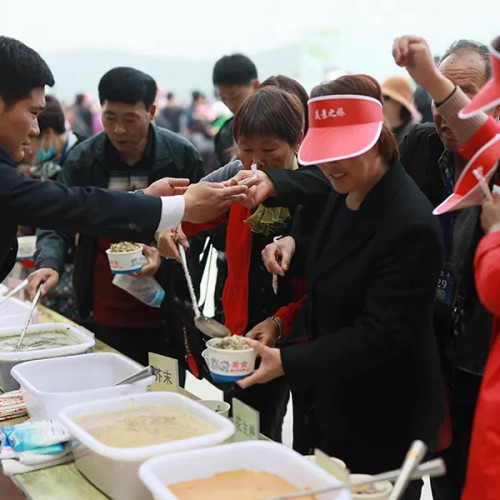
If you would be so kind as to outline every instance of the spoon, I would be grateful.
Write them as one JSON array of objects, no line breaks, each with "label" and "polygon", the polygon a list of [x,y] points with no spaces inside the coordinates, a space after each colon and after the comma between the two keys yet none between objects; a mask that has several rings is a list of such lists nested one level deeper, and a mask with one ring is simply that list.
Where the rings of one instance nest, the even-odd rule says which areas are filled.
[{"label": "spoon", "polygon": [[181,257],[181,261],[186,279],[192,303],[195,314],[194,321],[196,328],[200,330],[203,333],[214,338],[222,338],[230,335],[230,331],[223,325],[214,319],[204,316],[201,312],[198,305],[191,278],[187,265],[185,250],[182,244],[178,243],[178,249]]},{"label": "spoon", "polygon": [[148,366],[143,369],[117,382],[113,384],[115,386],[132,383],[143,379],[153,375],[153,370],[151,366]]},{"label": "spoon", "polygon": [[[379,481],[385,481],[383,480],[393,481],[397,479],[402,471],[398,469],[374,475],[368,480],[362,480],[343,483],[338,485],[314,489],[308,489],[292,493],[279,496],[269,497],[263,500],[286,500],[306,497],[332,491],[336,491],[357,486],[369,485]],[[410,479],[415,480],[420,479],[424,476],[435,477],[443,476],[446,472],[446,468],[444,462],[440,457],[421,464],[410,474]]]},{"label": "spoon", "polygon": [[22,331],[17,346],[16,344],[16,349],[20,349],[21,346],[32,316],[42,292],[43,285],[40,285],[36,293],[34,298],[25,324]]},{"label": "spoon", "polygon": [[0,306],[4,303],[11,297],[23,289],[28,285],[28,278],[27,278],[0,299]]},{"label": "spoon", "polygon": [[396,481],[388,500],[398,500],[404,492],[410,480],[411,473],[414,471],[425,455],[428,447],[420,440],[415,440],[408,451],[401,468],[401,472]]}]

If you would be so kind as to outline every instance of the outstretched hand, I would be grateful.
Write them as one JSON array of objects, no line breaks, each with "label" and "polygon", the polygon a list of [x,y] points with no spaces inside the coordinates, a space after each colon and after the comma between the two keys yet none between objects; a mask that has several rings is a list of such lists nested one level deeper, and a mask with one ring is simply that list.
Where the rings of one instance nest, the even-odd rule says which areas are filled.
[{"label": "outstretched hand", "polygon": [[186,178],[163,178],[156,181],[146,188],[144,190],[144,194],[148,195],[157,196],[166,196],[181,195],[185,193],[189,185],[190,180]]},{"label": "outstretched hand", "polygon": [[195,223],[201,223],[209,221],[222,214],[229,209],[232,204],[244,201],[248,191],[248,187],[244,185],[226,186],[222,183],[218,183],[200,182],[189,187],[183,196],[185,201],[185,211],[183,220]]},{"label": "outstretched hand", "polygon": [[234,177],[223,183],[227,186],[231,186],[245,184],[249,187],[247,195],[244,201],[241,201],[245,207],[251,209],[256,207],[270,197],[277,195],[275,187],[270,177],[260,170],[256,170],[257,179],[255,179],[254,171],[246,170],[240,170]]}]

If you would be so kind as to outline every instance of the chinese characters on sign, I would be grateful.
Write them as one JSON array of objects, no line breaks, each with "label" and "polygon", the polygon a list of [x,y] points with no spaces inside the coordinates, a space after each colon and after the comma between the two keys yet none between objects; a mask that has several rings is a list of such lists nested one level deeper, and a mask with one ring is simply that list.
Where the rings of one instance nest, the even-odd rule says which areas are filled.
[{"label": "chinese characters on sign", "polygon": [[259,412],[235,398],[232,399],[233,414],[233,422],[236,428],[235,434],[232,441],[258,440],[260,432],[259,424],[260,418]]},{"label": "chinese characters on sign", "polygon": [[346,114],[342,107],[338,107],[337,109],[329,108],[330,109],[324,108],[320,109],[322,110],[316,109],[315,114],[315,119],[318,120],[323,120],[329,118],[333,118],[346,116]]},{"label": "chinese characters on sign", "polygon": [[151,386],[151,391],[170,391],[177,392],[179,386],[178,363],[176,359],[154,353],[149,353],[149,363],[155,376],[155,380]]}]

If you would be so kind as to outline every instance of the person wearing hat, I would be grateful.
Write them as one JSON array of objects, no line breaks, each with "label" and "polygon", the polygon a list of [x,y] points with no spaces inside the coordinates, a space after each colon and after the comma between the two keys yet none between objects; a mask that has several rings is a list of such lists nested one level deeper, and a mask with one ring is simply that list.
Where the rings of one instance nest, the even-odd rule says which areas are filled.
[{"label": "person wearing hat", "polygon": [[[317,164],[333,188],[309,250],[306,267],[307,296],[293,326],[303,334],[303,343],[274,348],[248,340],[262,358],[260,367],[251,375],[238,383],[243,389],[285,375],[294,396],[294,448],[306,454],[316,447],[331,455],[341,457],[351,470],[375,473],[399,467],[411,442],[419,437],[433,450],[444,415],[444,393],[440,375],[439,358],[432,327],[432,303],[442,258],[442,238],[438,221],[432,216],[430,204],[401,167],[395,138],[383,122],[382,93],[377,80],[365,75],[348,75],[314,87],[309,104],[309,130],[299,152],[300,164]],[[420,499],[420,484],[411,484],[404,499]],[[296,259],[302,250],[298,241]],[[273,272],[282,273],[282,268],[274,268]]]},{"label": "person wearing hat", "polygon": [[382,85],[382,91],[384,100],[383,109],[385,123],[395,136],[398,143],[406,136],[413,123],[420,121],[421,116],[414,104],[413,98],[414,94],[414,90],[407,78],[399,75],[395,75],[387,78]]}]

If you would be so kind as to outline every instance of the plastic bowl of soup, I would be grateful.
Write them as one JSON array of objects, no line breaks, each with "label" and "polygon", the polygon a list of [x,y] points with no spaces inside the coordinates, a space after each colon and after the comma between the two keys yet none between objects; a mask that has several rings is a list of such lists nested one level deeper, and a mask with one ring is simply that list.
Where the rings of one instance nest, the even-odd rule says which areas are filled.
[{"label": "plastic bowl of soup", "polygon": [[72,448],[76,467],[85,477],[104,493],[114,500],[141,500],[150,498],[149,493],[138,477],[139,466],[146,460],[159,455],[170,454],[189,449],[207,447],[221,443],[234,433],[234,425],[230,420],[203,406],[185,396],[171,392],[158,391],[82,403],[64,408],[59,414],[59,419],[75,439],[81,443]]},{"label": "plastic bowl of soup", "polygon": [[206,348],[202,353],[214,381],[219,382],[233,382],[244,378],[251,374],[255,369],[256,351],[248,345],[244,337],[235,335],[223,338],[211,339],[206,342]]},{"label": "plastic bowl of soup", "polygon": [[[166,455],[149,460],[140,467],[139,476],[156,500],[248,499],[262,499],[306,489],[335,486],[340,483],[335,477],[312,463],[296,452],[281,444],[265,441],[248,441],[226,444],[206,449],[192,450],[168,456]],[[314,496],[314,500],[350,500],[349,490],[343,490]],[[312,500],[313,497],[307,496],[302,499]]]},{"label": "plastic bowl of soup", "polygon": [[113,243],[106,251],[110,267],[113,274],[130,274],[140,272],[143,264],[143,256],[141,247],[131,242],[120,242],[118,243]]}]

